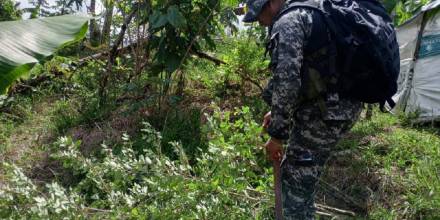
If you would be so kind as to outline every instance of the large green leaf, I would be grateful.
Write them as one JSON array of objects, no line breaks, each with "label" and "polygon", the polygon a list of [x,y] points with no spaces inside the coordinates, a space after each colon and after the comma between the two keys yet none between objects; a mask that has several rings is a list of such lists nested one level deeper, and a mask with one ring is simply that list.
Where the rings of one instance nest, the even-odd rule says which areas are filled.
[{"label": "large green leaf", "polygon": [[167,19],[166,15],[163,14],[159,11],[157,10],[156,9],[150,17],[150,21],[151,27],[152,28],[154,29],[159,28],[167,24]]},{"label": "large green leaf", "polygon": [[27,73],[35,64],[44,61],[47,57],[51,55],[59,48],[65,45],[83,39],[87,32],[89,17],[70,15],[35,19],[16,21],[0,22],[0,94],[5,93],[8,87],[16,80]]},{"label": "large green leaf", "polygon": [[182,13],[180,12],[178,7],[175,5],[173,5],[168,8],[167,15],[168,22],[176,28],[181,28],[185,26],[186,24],[186,20]]}]

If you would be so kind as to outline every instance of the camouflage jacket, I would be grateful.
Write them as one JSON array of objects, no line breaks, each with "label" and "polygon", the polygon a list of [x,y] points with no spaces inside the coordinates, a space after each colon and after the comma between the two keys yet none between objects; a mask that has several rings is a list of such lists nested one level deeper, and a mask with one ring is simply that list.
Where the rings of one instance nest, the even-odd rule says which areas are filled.
[{"label": "camouflage jacket", "polygon": [[[311,114],[303,114],[306,112],[320,112],[318,103],[314,102],[306,103],[300,101],[302,81],[301,78],[301,73],[304,56],[304,50],[311,36],[313,24],[313,13],[319,13],[311,9],[303,8],[297,8],[284,13],[275,21],[270,28],[270,41],[268,42],[267,49],[271,57],[271,61],[270,68],[272,72],[272,76],[263,94],[263,98],[271,107],[272,119],[268,129],[269,135],[278,139],[285,140],[289,138],[289,130],[295,117],[302,117],[302,115],[308,115],[309,118]],[[361,108],[361,103],[356,101],[341,98],[335,93],[333,94],[328,94],[324,101],[327,111],[319,113],[318,117],[323,117],[324,120],[348,120],[354,118],[353,112],[346,109]],[[283,7],[288,7],[289,1]]]}]

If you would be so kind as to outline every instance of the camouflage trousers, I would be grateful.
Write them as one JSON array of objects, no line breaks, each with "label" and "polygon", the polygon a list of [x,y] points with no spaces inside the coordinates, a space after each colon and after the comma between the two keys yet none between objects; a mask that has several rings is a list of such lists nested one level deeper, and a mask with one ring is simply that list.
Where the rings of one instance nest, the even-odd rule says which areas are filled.
[{"label": "camouflage trousers", "polygon": [[362,108],[351,108],[347,111],[352,111],[350,115],[355,116],[344,120],[325,120],[320,114],[316,114],[305,111],[295,117],[293,126],[290,132],[289,142],[281,165],[282,185],[283,214],[285,220],[305,220],[314,219],[315,211],[314,203],[315,199],[315,189],[324,165],[329,157],[332,150],[345,133],[350,130],[359,117]]}]

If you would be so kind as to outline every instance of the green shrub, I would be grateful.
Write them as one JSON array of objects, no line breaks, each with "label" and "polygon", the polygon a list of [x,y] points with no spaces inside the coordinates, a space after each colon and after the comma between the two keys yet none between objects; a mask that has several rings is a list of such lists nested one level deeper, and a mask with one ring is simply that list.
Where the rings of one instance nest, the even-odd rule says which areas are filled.
[{"label": "green shrub", "polygon": [[196,164],[190,165],[186,151],[178,141],[170,143],[179,157],[175,160],[171,160],[160,152],[162,136],[146,122],[141,132],[144,138],[145,150],[139,154],[134,151],[133,144],[127,134],[123,136],[123,145],[112,148],[103,145],[101,154],[95,157],[86,157],[79,152],[80,143],[68,138],[61,138],[55,143],[51,157],[62,163],[63,167],[76,176],[78,181],[72,182],[67,189],[56,183],[46,184],[44,188],[39,187],[23,174],[22,170],[15,166],[6,164],[8,180],[0,189],[0,218],[53,219],[65,218],[70,219],[97,218],[162,219],[266,219],[271,217],[271,181],[269,169],[259,165],[264,159],[257,148],[261,143],[259,136],[262,128],[252,120],[249,108],[242,108],[232,112],[215,112],[214,116],[209,118],[206,130],[209,134],[209,146],[206,152],[201,152]]},{"label": "green shrub", "polygon": [[195,108],[184,110],[176,108],[169,109],[167,113],[160,115],[154,115],[154,117],[150,117],[149,120],[155,127],[160,129],[162,140],[162,153],[168,156],[172,159],[176,159],[174,148],[170,143],[171,142],[180,141],[184,149],[190,156],[190,160],[193,161],[199,154],[201,150],[204,151],[207,149],[207,140],[205,135],[202,131],[202,124],[201,120],[202,116],[200,110]]},{"label": "green shrub", "polygon": [[68,100],[58,100],[54,105],[52,115],[53,113],[52,122],[54,127],[56,131],[60,134],[66,133],[67,129],[68,129],[72,127],[78,123],[78,120],[79,114],[76,108],[77,108],[78,104]]},{"label": "green shrub", "polygon": [[243,95],[255,90],[259,92],[264,87],[264,83],[269,76],[269,72],[267,69],[269,62],[264,55],[264,47],[254,43],[255,39],[241,36],[236,38],[227,38],[223,44],[218,47],[216,56],[217,56],[227,64],[218,66],[203,60],[196,60],[192,61],[191,65],[187,65],[187,70],[190,76],[190,79],[203,85],[208,91],[209,95],[223,98],[226,96],[232,96],[239,90]]}]

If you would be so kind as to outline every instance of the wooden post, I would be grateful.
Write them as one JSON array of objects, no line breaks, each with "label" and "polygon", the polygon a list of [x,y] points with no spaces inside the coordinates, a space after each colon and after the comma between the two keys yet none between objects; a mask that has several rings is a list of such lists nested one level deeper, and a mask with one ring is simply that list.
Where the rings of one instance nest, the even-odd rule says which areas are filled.
[{"label": "wooden post", "polygon": [[281,176],[281,172],[280,161],[274,161],[273,164],[274,179],[275,191],[275,219],[277,220],[281,220],[283,219],[282,206],[282,195]]}]

